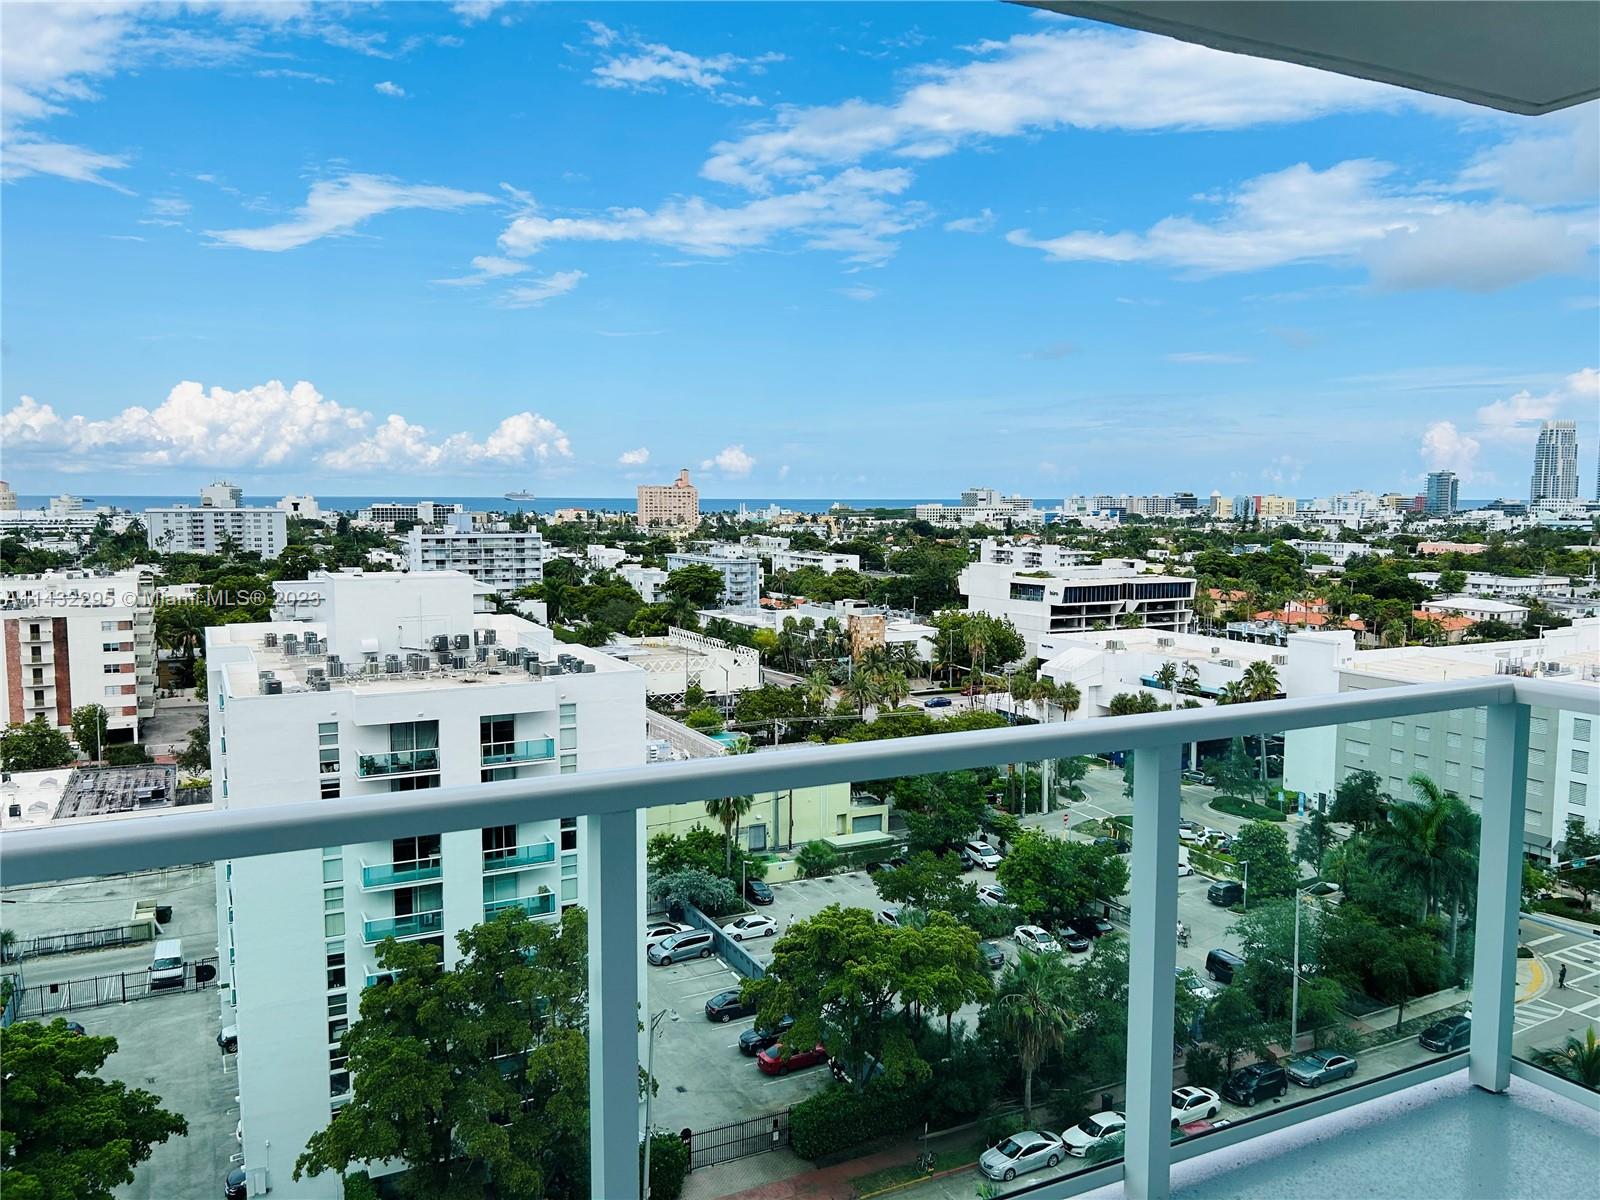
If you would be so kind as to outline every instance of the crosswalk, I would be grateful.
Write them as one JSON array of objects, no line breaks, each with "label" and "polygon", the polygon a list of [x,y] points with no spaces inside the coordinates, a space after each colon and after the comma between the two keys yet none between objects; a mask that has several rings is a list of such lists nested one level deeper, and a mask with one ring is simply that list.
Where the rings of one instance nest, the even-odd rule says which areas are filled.
[{"label": "crosswalk", "polygon": [[1519,1032],[1564,1015],[1567,1010],[1560,1006],[1541,999],[1535,999],[1516,1005],[1514,1015],[1514,1027]]}]

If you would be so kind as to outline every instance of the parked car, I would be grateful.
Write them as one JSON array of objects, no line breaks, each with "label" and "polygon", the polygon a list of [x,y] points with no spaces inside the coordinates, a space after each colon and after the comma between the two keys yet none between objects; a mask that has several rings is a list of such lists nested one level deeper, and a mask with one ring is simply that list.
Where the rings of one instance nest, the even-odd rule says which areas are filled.
[{"label": "parked car", "polygon": [[1350,1078],[1356,1072],[1357,1060],[1351,1056],[1330,1050],[1315,1050],[1290,1062],[1287,1068],[1288,1075],[1296,1084],[1306,1087],[1317,1087],[1326,1082]]},{"label": "parked car", "polygon": [[1173,1089],[1171,1096],[1171,1115],[1174,1128],[1217,1115],[1221,1108],[1220,1095],[1210,1089],[1192,1086],[1183,1086]]},{"label": "parked car", "polygon": [[1228,907],[1242,901],[1244,894],[1243,886],[1239,881],[1231,880],[1222,880],[1209,885],[1206,895],[1209,902],[1217,906]]},{"label": "parked car", "polygon": [[1215,851],[1225,854],[1232,854],[1234,851],[1234,838],[1230,835],[1223,835],[1213,842],[1212,847]]},{"label": "parked car", "polygon": [[1471,1039],[1471,1013],[1443,1018],[1423,1031],[1419,1038],[1420,1045],[1426,1049],[1437,1052],[1449,1052],[1467,1047]]},{"label": "parked car", "polygon": [[1084,936],[1091,938],[1098,938],[1114,932],[1115,926],[1104,916],[1085,915],[1071,919],[1069,925],[1072,930]]},{"label": "parked car", "polygon": [[984,842],[978,841],[969,841],[963,847],[961,853],[964,862],[973,867],[980,867],[987,870],[993,870],[998,867],[1002,857],[998,849]]},{"label": "parked car", "polygon": [[937,696],[924,701],[924,707],[929,708],[939,708],[950,707],[953,701],[947,696]]},{"label": "parked car", "polygon": [[773,918],[758,914],[746,914],[723,926],[723,932],[735,941],[742,941],[752,938],[775,936],[777,932],[777,923]]},{"label": "parked car", "polygon": [[762,880],[754,879],[747,879],[745,883],[745,896],[751,903],[762,906],[774,904],[775,896],[771,887]]},{"label": "parked car", "polygon": [[1081,1158],[1090,1150],[1108,1137],[1123,1132],[1126,1124],[1124,1113],[1108,1110],[1089,1116],[1063,1132],[1062,1139],[1066,1153]]},{"label": "parked car", "polygon": [[1201,839],[1201,828],[1194,823],[1189,821],[1181,821],[1178,829],[1180,840],[1185,841],[1196,841]]},{"label": "parked car", "polygon": [[789,1053],[781,1041],[761,1051],[757,1057],[758,1068],[764,1073],[771,1075],[782,1075],[792,1071],[825,1063],[829,1057],[825,1047],[819,1043],[813,1048]]},{"label": "parked car", "polygon": [[898,853],[886,859],[866,863],[864,869],[869,875],[885,869],[897,869],[908,865],[909,859],[904,853]]},{"label": "parked car", "polygon": [[647,950],[647,960],[653,965],[669,965],[692,958],[708,958],[714,953],[714,935],[708,930],[691,929],[669,935]]},{"label": "parked car", "polygon": [[[230,1053],[238,1051],[238,1026],[235,1024],[224,1027],[216,1036],[216,1041],[222,1053]],[[83,1027],[79,1026],[77,1031],[81,1032]]]},{"label": "parked car", "polygon": [[778,1042],[794,1023],[794,1018],[787,1015],[781,1019],[776,1027],[768,1029],[754,1026],[741,1032],[738,1041],[739,1053],[749,1056],[754,1056]]},{"label": "parked car", "polygon": [[704,1009],[708,1020],[719,1023],[725,1023],[735,1019],[740,1019],[754,1015],[756,1006],[743,1000],[738,989],[723,990],[705,1001]]},{"label": "parked car", "polygon": [[1226,985],[1232,983],[1236,972],[1244,967],[1244,959],[1233,952],[1220,948],[1215,948],[1208,952],[1206,963],[1206,972],[1213,981]]},{"label": "parked car", "polygon": [[1205,984],[1192,969],[1184,967],[1175,967],[1175,974],[1177,985],[1185,989],[1205,1004],[1216,997],[1216,991]]},{"label": "parked car", "polygon": [[225,1178],[223,1200],[247,1200],[248,1194],[248,1178],[246,1172],[241,1168],[236,1168],[229,1171]]},{"label": "parked car", "polygon": [[899,918],[901,909],[894,907],[887,907],[875,911],[874,918],[876,923],[898,928],[900,923]]},{"label": "parked car", "polygon": [[1288,1076],[1283,1067],[1273,1064],[1255,1063],[1235,1071],[1226,1080],[1221,1090],[1223,1096],[1233,1103],[1246,1107],[1251,1107],[1261,1100],[1285,1095],[1288,1088]]},{"label": "parked car", "polygon": [[1131,843],[1121,837],[1101,837],[1094,838],[1093,845],[1111,847],[1119,854],[1125,854],[1131,852]]},{"label": "parked car", "polygon": [[992,970],[998,970],[1005,965],[1004,953],[999,945],[990,941],[979,942],[978,951],[986,966]]},{"label": "parked car", "polygon": [[1182,878],[1195,875],[1193,867],[1188,862],[1180,862],[1178,866],[1178,877]]},{"label": "parked car", "polygon": [[976,892],[979,903],[986,906],[1002,906],[1008,903],[1007,894],[1003,886],[996,884],[984,884],[977,887]]},{"label": "parked car", "polygon": [[691,931],[694,927],[688,924],[668,921],[650,924],[645,927],[644,934],[644,943],[647,951],[652,947],[673,934]]},{"label": "parked car", "polygon": [[1066,950],[1072,953],[1087,953],[1092,947],[1093,939],[1067,926],[1067,928],[1057,931],[1056,935],[1057,939]]},{"label": "parked car", "polygon": [[1009,1182],[1021,1174],[1045,1167],[1053,1167],[1060,1163],[1064,1155],[1062,1139],[1047,1131],[1028,1130],[1011,1135],[984,1152],[978,1163],[980,1171],[990,1179]]},{"label": "parked car", "polygon": [[1059,953],[1062,947],[1049,932],[1039,926],[1031,925],[1022,925],[1015,928],[1013,937],[1019,949],[1039,953]]},{"label": "parked car", "polygon": [[1181,772],[1181,778],[1184,783],[1195,784],[1214,787],[1215,779],[1203,771],[1192,769],[1186,769]]}]

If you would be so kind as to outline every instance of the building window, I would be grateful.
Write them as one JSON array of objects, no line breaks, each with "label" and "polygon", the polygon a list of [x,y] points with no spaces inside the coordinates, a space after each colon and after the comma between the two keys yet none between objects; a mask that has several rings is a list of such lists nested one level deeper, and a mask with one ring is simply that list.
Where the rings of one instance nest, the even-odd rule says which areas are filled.
[{"label": "building window", "polygon": [[559,773],[563,774],[576,773],[577,769],[577,758],[576,754],[563,754],[560,758],[560,762]]},{"label": "building window", "polygon": [[575,901],[578,897],[578,882],[576,878],[561,880],[561,900],[565,902]]},{"label": "building window", "polygon": [[1416,729],[1416,741],[1420,743],[1425,743],[1431,741],[1431,726],[1419,723]]},{"label": "building window", "polygon": [[1414,769],[1420,772],[1428,770],[1430,761],[1429,756],[1424,754],[1416,754],[1414,761]]},{"label": "building window", "polygon": [[1390,750],[1390,763],[1393,765],[1403,765],[1405,761],[1405,755],[1403,750],[1393,746]]},{"label": "building window", "polygon": [[341,883],[343,878],[342,871],[342,859],[338,857],[324,858],[322,864],[323,873],[322,877],[324,883]]},{"label": "building window", "polygon": [[1569,783],[1568,803],[1576,807],[1585,807],[1587,798],[1587,785],[1583,782],[1574,780]]},{"label": "building window", "polygon": [[1406,727],[1404,723],[1400,721],[1391,721],[1391,736],[1395,738],[1403,738],[1406,733]]},{"label": "building window", "polygon": [[335,777],[322,779],[320,785],[322,799],[338,798],[340,794],[340,781]]},{"label": "building window", "polygon": [[1445,770],[1447,775],[1455,776],[1459,776],[1460,772],[1460,762],[1452,761],[1447,760],[1445,764]]},{"label": "building window", "polygon": [[324,896],[324,905],[325,913],[339,912],[343,910],[343,891],[342,887],[325,887]]},{"label": "building window", "polygon": [[564,751],[576,750],[577,729],[564,727],[559,732],[559,748]]},{"label": "building window", "polygon": [[1447,748],[1457,750],[1461,748],[1463,743],[1462,735],[1458,732],[1454,731],[1447,732]]},{"label": "building window", "polygon": [[1546,760],[1545,750],[1541,748],[1530,748],[1527,753],[1527,763],[1530,768],[1537,767],[1544,767]]},{"label": "building window", "polygon": [[347,1015],[348,1007],[348,999],[345,993],[327,997],[328,1016],[333,1017],[341,1017]]},{"label": "building window", "polygon": [[1345,753],[1351,756],[1366,757],[1370,749],[1369,743],[1348,738],[1345,742]]},{"label": "building window", "polygon": [[576,703],[561,703],[559,707],[560,722],[563,726],[576,724]]},{"label": "building window", "polygon": [[324,918],[325,930],[325,936],[332,937],[342,937],[345,931],[344,918],[343,913],[327,913]]},{"label": "building window", "polygon": [[1548,731],[1548,718],[1537,716],[1530,717],[1530,736],[1540,736],[1545,735]]},{"label": "building window", "polygon": [[1575,718],[1573,722],[1573,741],[1586,743],[1591,740],[1591,720],[1586,718]]},{"label": "building window", "polygon": [[1470,773],[1470,777],[1472,788],[1477,792],[1481,792],[1484,782],[1484,768],[1477,766],[1473,766]]},{"label": "building window", "polygon": [[1589,768],[1589,752],[1584,750],[1572,750],[1571,755],[1571,771],[1576,774],[1588,774]]},{"label": "building window", "polygon": [[562,817],[560,827],[560,851],[575,851],[577,847],[578,834],[576,817]]}]

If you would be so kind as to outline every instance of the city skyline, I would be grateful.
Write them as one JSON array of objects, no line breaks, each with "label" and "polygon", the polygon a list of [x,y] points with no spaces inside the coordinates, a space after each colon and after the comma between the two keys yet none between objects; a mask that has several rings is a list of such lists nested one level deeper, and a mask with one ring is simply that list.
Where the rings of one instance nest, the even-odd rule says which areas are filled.
[{"label": "city skyline", "polygon": [[[1595,280],[1596,104],[1530,122],[1386,87],[993,4],[930,9],[446,6],[178,10],[28,6],[5,10],[8,330],[1,420],[9,479],[20,492],[177,493],[225,472],[251,492],[625,495],[689,466],[708,496],[927,497],[985,479],[1033,495],[1167,490],[1174,473],[1231,493],[1421,489],[1429,470],[1456,470],[1464,496],[1518,496],[1541,420],[1578,419],[1581,479],[1592,479],[1600,383]],[[201,128],[171,116],[199,108],[212,114]]]}]

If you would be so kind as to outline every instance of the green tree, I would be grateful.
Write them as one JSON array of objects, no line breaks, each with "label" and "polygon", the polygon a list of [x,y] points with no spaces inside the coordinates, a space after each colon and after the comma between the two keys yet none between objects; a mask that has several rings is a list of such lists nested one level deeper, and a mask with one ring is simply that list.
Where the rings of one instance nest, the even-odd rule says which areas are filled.
[{"label": "green tree", "polygon": [[1594,1026],[1589,1026],[1582,1041],[1575,1035],[1569,1035],[1561,1047],[1536,1049],[1531,1056],[1534,1064],[1571,1080],[1592,1091],[1600,1091],[1600,1043]]},{"label": "green tree", "polygon": [[1297,832],[1295,848],[1295,859],[1311,867],[1320,876],[1326,854],[1335,839],[1328,819],[1321,811],[1312,811]]},{"label": "green tree", "polygon": [[532,921],[515,909],[457,935],[461,956],[454,969],[442,970],[437,949],[424,943],[387,941],[378,948],[379,963],[392,978],[361,993],[361,1017],[341,1039],[353,1078],[353,1098],[323,1130],[313,1134],[296,1163],[294,1177],[349,1172],[352,1166],[386,1160],[405,1165],[393,1184],[404,1197],[480,1198],[493,1186],[502,1195],[568,1196],[587,1193],[587,969],[586,916],[573,907],[555,924]]},{"label": "green tree", "polygon": [[1086,777],[1092,760],[1086,756],[1075,756],[1070,758],[1058,761],[1056,778],[1070,801],[1078,801],[1083,799],[1085,794],[1081,783]]},{"label": "green tree", "polygon": [[100,757],[108,740],[108,712],[101,704],[91,704],[73,708],[71,715],[72,737],[85,755]]},{"label": "green tree", "polygon": [[41,715],[26,723],[9,725],[0,736],[0,767],[9,772],[48,770],[71,765],[75,757],[68,735],[49,724]]},{"label": "green tree", "polygon": [[1233,851],[1236,861],[1249,863],[1247,901],[1291,895],[1298,883],[1298,872],[1289,852],[1287,836],[1279,823],[1254,820],[1244,823],[1235,838]]},{"label": "green tree", "polygon": [[0,1136],[0,1190],[8,1200],[111,1199],[116,1189],[134,1182],[134,1167],[149,1159],[155,1146],[189,1132],[184,1116],[163,1109],[157,1095],[98,1075],[118,1046],[116,1038],[75,1035],[62,1018],[46,1024],[18,1022],[0,1031],[0,1058],[4,1063],[5,1124]]},{"label": "green tree", "polygon": [[1113,696],[1108,706],[1109,715],[1116,716],[1156,712],[1162,710],[1162,705],[1154,696],[1146,691],[1119,693]]},{"label": "green tree", "polygon": [[1451,945],[1454,949],[1454,929],[1461,900],[1476,878],[1477,819],[1459,798],[1443,791],[1428,777],[1418,772],[1409,779],[1418,797],[1416,801],[1398,802],[1387,807],[1387,822],[1374,828],[1370,857],[1418,896],[1418,920],[1445,906],[1452,928]]},{"label": "green tree", "polygon": [[176,764],[181,770],[190,775],[204,775],[210,772],[209,717],[208,713],[202,713],[199,724],[190,731],[185,745],[176,756]]},{"label": "green tree", "polygon": [[854,671],[844,686],[843,698],[855,707],[858,713],[863,715],[868,706],[877,703],[882,694],[878,678],[869,671]]},{"label": "green tree", "polygon": [[749,813],[754,803],[754,797],[747,794],[743,795],[718,798],[705,802],[706,813],[722,826],[723,831],[726,862],[731,871],[733,850],[733,833],[735,828],[745,815]]},{"label": "green tree", "polygon": [[1256,799],[1260,796],[1262,787],[1255,764],[1246,750],[1242,737],[1230,740],[1228,750],[1224,755],[1206,760],[1206,771],[1216,782],[1217,789],[1224,795],[1244,799]]},{"label": "green tree", "polygon": [[1231,1073],[1241,1055],[1249,1053],[1257,1057],[1270,1055],[1271,1032],[1261,1013],[1244,989],[1230,986],[1222,989],[1207,1007],[1204,1021],[1205,1037],[1223,1057],[1226,1071]]},{"label": "green tree", "polygon": [[937,855],[924,851],[914,854],[904,866],[881,870],[873,876],[873,883],[881,899],[888,903],[907,905],[928,912],[946,912],[962,920],[971,916],[978,904],[975,886],[964,880],[962,865],[953,854]]},{"label": "green tree", "polygon": [[1024,1120],[1030,1127],[1033,1123],[1033,1081],[1048,1055],[1063,1046],[1073,1017],[1064,1004],[1069,967],[1059,955],[1038,955],[1023,950],[1016,962],[1008,965],[998,984],[992,1009],[1003,1038],[1015,1048],[1024,1079]]},{"label": "green tree", "polygon": [[650,877],[648,889],[653,899],[670,911],[681,911],[689,904],[712,917],[732,911],[738,904],[737,892],[733,883],[723,876],[697,868],[684,868]]},{"label": "green tree", "polygon": [[1009,901],[1029,920],[1055,928],[1080,915],[1097,901],[1116,898],[1126,891],[1128,880],[1127,865],[1111,847],[1063,840],[1030,829],[1022,832],[996,870],[996,877],[1007,891]]},{"label": "green tree", "polygon": [[899,999],[909,1015],[918,1020],[927,1012],[944,1017],[946,1048],[953,1043],[953,1016],[963,1005],[987,999],[992,993],[991,980],[977,950],[979,933],[948,912],[929,911],[921,925],[895,931],[894,945],[900,956],[901,984]]},{"label": "green tree", "polygon": [[971,771],[905,777],[895,780],[892,789],[893,802],[906,822],[912,852],[925,850],[941,853],[960,845],[979,829],[987,807],[978,777]]},{"label": "green tree", "polygon": [[711,608],[720,604],[724,589],[724,578],[722,572],[706,564],[690,564],[671,571],[661,591],[667,598],[687,604],[696,609]]},{"label": "green tree", "polygon": [[[1565,851],[1569,865],[1558,871],[1558,878],[1561,883],[1579,892],[1585,912],[1589,909],[1591,896],[1600,890],[1600,833],[1589,832],[1581,817],[1569,817],[1564,834]],[[1571,865],[1580,859],[1584,860],[1584,866]]]},{"label": "green tree", "polygon": [[1357,832],[1363,832],[1376,826],[1383,821],[1386,807],[1394,799],[1382,791],[1382,781],[1376,773],[1362,768],[1350,772],[1336,787],[1335,798],[1328,818],[1332,821],[1352,825]]}]

